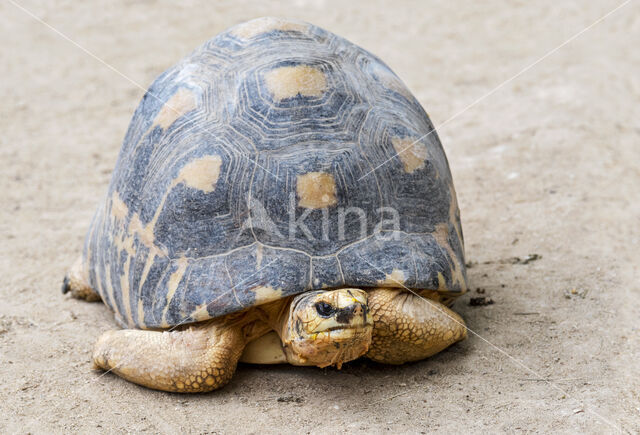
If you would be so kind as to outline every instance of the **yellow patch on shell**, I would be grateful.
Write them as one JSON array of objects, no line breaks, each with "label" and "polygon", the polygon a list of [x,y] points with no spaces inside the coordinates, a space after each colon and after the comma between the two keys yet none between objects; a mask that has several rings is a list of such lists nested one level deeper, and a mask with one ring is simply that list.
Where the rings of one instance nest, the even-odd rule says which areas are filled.
[{"label": "yellow patch on shell", "polygon": [[267,17],[262,17],[238,25],[233,28],[232,33],[237,36],[243,39],[250,39],[261,34],[269,32],[274,30],[306,32],[309,28],[306,24],[293,21],[285,20],[279,18]]},{"label": "yellow patch on shell", "polygon": [[277,300],[282,298],[282,289],[275,289],[270,286],[260,286],[252,289],[255,295],[255,304],[258,305]]},{"label": "yellow patch on shell", "polygon": [[416,142],[416,138],[392,138],[392,143],[395,150],[403,164],[405,172],[412,173],[416,170],[424,167],[424,163],[428,154],[427,146],[420,142]]},{"label": "yellow patch on shell", "polygon": [[[129,224],[128,233],[132,235],[137,234],[140,239],[145,246],[149,248],[153,247],[154,245],[155,238],[153,230],[154,230],[153,225],[143,225],[137,213],[134,213]],[[131,241],[133,241],[133,237],[130,237]]]},{"label": "yellow patch on shell", "polygon": [[114,191],[112,195],[111,206],[111,214],[117,219],[124,220],[128,213],[128,208],[125,204],[120,197],[118,192]]},{"label": "yellow patch on shell", "polygon": [[445,291],[447,290],[446,285],[446,281],[442,273],[440,272],[439,271],[437,275],[438,281],[438,290],[441,291]]},{"label": "yellow patch on shell", "polygon": [[[452,285],[458,284],[463,295],[467,290],[467,286],[462,271],[463,264],[462,266],[448,241],[449,232],[447,223],[441,223],[436,226],[436,230],[432,234],[437,243],[443,248],[446,249],[453,263],[449,265],[452,275]],[[439,290],[451,290],[446,287],[445,279],[440,272],[438,274]]]},{"label": "yellow patch on shell", "polygon": [[126,319],[127,323],[131,328],[134,324],[131,310],[130,297],[129,279],[130,265],[132,256],[128,256],[124,264],[122,273],[120,276],[120,286],[122,294],[122,299],[124,303],[125,309],[125,313],[119,313],[126,315]]},{"label": "yellow patch on shell", "polygon": [[[106,268],[105,273],[105,282],[107,294],[109,295],[110,300],[114,301],[114,289],[112,280],[111,275],[111,270],[110,268]],[[102,281],[98,281],[99,284]]]},{"label": "yellow patch on shell", "polygon": [[386,274],[385,279],[378,281],[378,284],[382,286],[390,286],[395,287],[402,286],[406,280],[405,275],[403,271],[398,269],[393,269],[391,274]]},{"label": "yellow patch on shell", "polygon": [[335,205],[337,203],[336,194],[336,186],[334,178],[331,174],[323,172],[312,172],[297,176],[297,194],[300,200],[297,204],[301,207],[315,209],[323,208]]},{"label": "yellow patch on shell", "polygon": [[151,268],[155,261],[156,257],[158,253],[158,249],[154,247],[149,249],[143,270],[139,282],[138,290],[140,290],[146,281]]},{"label": "yellow patch on shell", "polygon": [[154,121],[154,125],[157,125],[164,129],[168,128],[171,125],[179,118],[190,111],[196,108],[196,96],[189,90],[184,88],[180,88],[165,104],[161,109]]},{"label": "yellow patch on shell", "polygon": [[198,305],[191,315],[190,316],[195,322],[202,321],[206,320],[210,318],[210,316],[208,312],[208,306],[207,302],[202,304]]},{"label": "yellow patch on shell", "polygon": [[449,221],[453,226],[456,232],[458,238],[464,249],[464,241],[462,236],[461,229],[456,217],[459,213],[456,191],[453,182],[449,184],[451,198],[449,210]]},{"label": "yellow patch on shell", "polygon": [[138,324],[143,330],[145,326],[144,311],[143,302],[140,298],[140,300],[138,300],[137,314],[138,318]]},{"label": "yellow patch on shell", "polygon": [[165,193],[158,206],[151,221],[146,225],[144,226],[137,213],[134,213],[129,224],[128,230],[129,238],[133,241],[133,235],[137,235],[143,244],[150,249],[149,256],[161,254],[167,256],[166,248],[160,248],[155,245],[155,226],[164,207],[167,198],[172,188],[169,188]]},{"label": "yellow patch on shell", "polygon": [[267,87],[269,91],[275,99],[280,100],[297,96],[298,94],[309,97],[315,97],[319,96],[325,91],[327,84],[327,80],[324,73],[318,69],[307,65],[298,65],[296,66],[287,66],[278,68],[271,70],[265,74],[265,79]]},{"label": "yellow patch on shell", "polygon": [[261,244],[259,244],[256,250],[256,267],[260,268],[262,264],[263,256],[263,245]]},{"label": "yellow patch on shell", "polygon": [[162,320],[162,324],[164,328],[169,326],[166,322],[166,314],[172,299],[176,291],[178,286],[182,279],[188,265],[188,260],[184,257],[180,257],[177,261],[178,268],[170,275],[167,286],[168,287],[166,300],[165,307],[163,311]]},{"label": "yellow patch on shell", "polygon": [[209,193],[215,190],[216,184],[220,174],[220,170],[222,162],[220,156],[214,155],[208,155],[192,161],[186,165],[180,170],[176,183],[183,182],[188,186],[192,188],[198,189],[206,193]]}]

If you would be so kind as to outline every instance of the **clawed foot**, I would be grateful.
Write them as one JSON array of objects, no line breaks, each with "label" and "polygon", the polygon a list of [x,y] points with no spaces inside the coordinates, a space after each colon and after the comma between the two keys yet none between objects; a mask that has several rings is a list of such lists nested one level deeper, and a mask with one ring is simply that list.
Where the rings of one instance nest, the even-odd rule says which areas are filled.
[{"label": "clawed foot", "polygon": [[440,303],[417,294],[399,289],[374,289],[369,292],[369,305],[374,321],[374,328],[371,346],[366,356],[375,361],[388,364],[400,364],[411,361],[421,360],[437,353],[456,342],[465,339],[467,334],[465,323],[459,315]]}]

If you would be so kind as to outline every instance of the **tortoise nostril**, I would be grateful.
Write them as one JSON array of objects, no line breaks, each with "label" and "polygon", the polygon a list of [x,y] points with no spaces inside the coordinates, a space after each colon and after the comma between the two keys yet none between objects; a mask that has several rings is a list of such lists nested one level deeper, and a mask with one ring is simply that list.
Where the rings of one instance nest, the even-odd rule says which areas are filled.
[{"label": "tortoise nostril", "polygon": [[352,305],[350,306],[345,308],[338,311],[338,313],[336,317],[336,321],[339,323],[343,324],[347,324],[351,321],[355,314],[358,306],[356,305]]}]

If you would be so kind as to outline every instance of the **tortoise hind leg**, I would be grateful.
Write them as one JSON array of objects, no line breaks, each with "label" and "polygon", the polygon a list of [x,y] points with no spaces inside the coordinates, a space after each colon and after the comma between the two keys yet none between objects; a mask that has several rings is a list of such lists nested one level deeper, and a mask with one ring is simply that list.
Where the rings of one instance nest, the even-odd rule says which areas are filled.
[{"label": "tortoise hind leg", "polygon": [[379,288],[368,292],[369,307],[374,321],[374,326],[371,345],[368,352],[365,356],[375,361],[388,364],[397,364],[424,359],[437,353],[454,343],[466,338],[466,327],[461,317],[441,303],[417,295],[401,289],[389,289]]},{"label": "tortoise hind leg", "polygon": [[72,297],[90,302],[100,301],[101,299],[98,293],[90,287],[86,279],[83,269],[83,262],[81,256],[73,265],[64,278],[61,290],[63,294],[70,292]]},{"label": "tortoise hind leg", "polygon": [[168,332],[141,330],[128,330],[108,331],[101,336],[94,347],[93,360],[95,368],[111,371],[127,380],[149,388],[172,392],[207,392],[224,386],[233,376],[238,361],[246,343],[242,328],[236,325],[225,325],[215,321],[178,331]]}]

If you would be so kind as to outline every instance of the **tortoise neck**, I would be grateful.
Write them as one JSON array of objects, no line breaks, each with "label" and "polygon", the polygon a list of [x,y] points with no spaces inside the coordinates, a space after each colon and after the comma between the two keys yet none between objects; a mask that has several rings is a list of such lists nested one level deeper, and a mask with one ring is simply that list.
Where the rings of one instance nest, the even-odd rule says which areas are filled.
[{"label": "tortoise neck", "polygon": [[245,310],[228,314],[222,317],[209,320],[206,324],[216,325],[217,330],[237,329],[241,331],[245,344],[251,342],[273,330],[275,330],[280,336],[282,327],[288,318],[289,308],[291,304],[292,298],[284,298]]},{"label": "tortoise neck", "polygon": [[289,313],[293,299],[293,297],[289,297],[258,306],[256,310],[260,318],[264,323],[268,324],[270,328],[277,332],[277,334],[281,337],[283,329],[289,318]]}]

